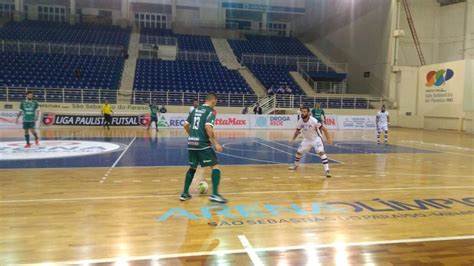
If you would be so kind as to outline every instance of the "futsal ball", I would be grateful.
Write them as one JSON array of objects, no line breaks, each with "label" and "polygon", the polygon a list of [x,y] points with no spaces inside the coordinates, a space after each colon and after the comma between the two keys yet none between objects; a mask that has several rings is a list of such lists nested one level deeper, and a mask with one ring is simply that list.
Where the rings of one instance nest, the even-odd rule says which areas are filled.
[{"label": "futsal ball", "polygon": [[203,181],[201,181],[198,186],[198,192],[201,194],[206,194],[208,190],[208,186],[207,182]]}]

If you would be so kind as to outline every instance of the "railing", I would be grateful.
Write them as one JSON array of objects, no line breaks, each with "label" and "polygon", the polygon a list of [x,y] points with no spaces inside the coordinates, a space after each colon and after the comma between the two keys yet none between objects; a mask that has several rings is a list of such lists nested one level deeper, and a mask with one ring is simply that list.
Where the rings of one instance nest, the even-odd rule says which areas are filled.
[{"label": "railing", "polygon": [[[126,103],[141,105],[152,102],[159,105],[190,106],[195,99],[202,103],[208,93],[169,92],[153,91],[134,91],[128,95],[122,95],[116,90],[69,89],[37,88],[14,88],[0,87],[0,101],[13,102],[17,102],[25,99],[25,91],[32,91],[36,100],[40,102],[51,103],[100,103],[105,99],[112,103],[116,103],[118,98],[130,97],[130,101]],[[323,108],[350,109],[368,109],[379,108],[384,102],[382,97],[346,96],[342,95],[336,96],[321,96],[285,95],[263,96],[243,94],[224,93],[220,93],[218,106],[225,107],[253,107],[258,101],[265,112],[278,108],[297,108],[302,104],[307,107],[313,107],[316,103],[320,103]]]},{"label": "railing", "polygon": [[346,94],[346,81],[337,82],[325,81],[314,81],[305,69],[306,64],[302,65],[298,64],[297,70],[303,78],[313,89],[316,93],[342,94]]},{"label": "railing", "polygon": [[140,43],[150,45],[156,44],[159,45],[176,46],[177,44],[177,39],[176,37],[166,36],[161,36],[145,35],[141,35],[140,38]]},{"label": "railing", "polygon": [[319,59],[315,57],[301,56],[284,56],[269,54],[241,54],[241,62],[245,64],[266,64],[289,65],[297,65],[298,62],[312,62],[316,63],[319,62]]},{"label": "railing", "polygon": [[345,63],[326,63],[328,64],[319,61],[317,62],[307,62],[300,61],[297,63],[297,67],[302,69],[308,72],[321,72],[326,73],[330,72],[343,73],[347,73],[347,64]]},{"label": "railing", "polygon": [[29,42],[14,41],[4,40],[0,40],[0,51],[3,52],[30,53],[58,54],[86,55],[101,56],[122,56],[122,48],[115,46],[104,46],[86,45],[58,43]]},{"label": "railing", "polygon": [[185,51],[178,51],[176,57],[177,60],[192,61],[200,61],[215,62],[219,62],[219,58],[217,54],[213,52],[205,52]]}]

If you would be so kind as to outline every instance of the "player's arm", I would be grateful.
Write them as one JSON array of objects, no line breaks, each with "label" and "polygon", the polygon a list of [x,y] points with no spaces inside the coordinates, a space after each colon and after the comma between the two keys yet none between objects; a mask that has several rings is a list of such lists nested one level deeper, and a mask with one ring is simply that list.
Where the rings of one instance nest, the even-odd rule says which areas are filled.
[{"label": "player's arm", "polygon": [[388,116],[387,114],[387,123],[390,124],[389,114]]},{"label": "player's arm", "polygon": [[290,145],[292,144],[299,135],[301,131],[298,127],[295,131],[293,136],[291,140],[289,141]]},{"label": "player's arm", "polygon": [[328,144],[333,144],[332,139],[327,128],[323,126],[320,127],[320,128],[323,133],[325,136]]},{"label": "player's arm", "polygon": [[215,148],[217,152],[222,152],[223,150],[222,146],[218,143],[217,138],[216,138],[213,130],[213,126],[209,123],[206,123],[205,128],[210,141]]},{"label": "player's arm", "polygon": [[190,124],[186,121],[185,120],[184,128],[187,134],[189,135],[190,133]]},{"label": "player's arm", "polygon": [[321,109],[321,113],[322,121],[325,121],[326,119],[326,117],[324,109]]},{"label": "player's arm", "polygon": [[19,119],[21,117],[23,113],[22,109],[23,111],[23,101],[20,105],[19,111],[17,115],[16,122],[18,125]]}]

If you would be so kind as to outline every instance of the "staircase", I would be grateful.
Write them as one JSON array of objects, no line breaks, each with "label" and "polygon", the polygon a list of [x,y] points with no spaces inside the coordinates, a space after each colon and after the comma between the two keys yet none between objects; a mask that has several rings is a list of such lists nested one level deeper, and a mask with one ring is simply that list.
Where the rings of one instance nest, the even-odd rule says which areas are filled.
[{"label": "staircase", "polygon": [[131,98],[133,93],[133,89],[134,79],[139,48],[139,36],[140,36],[138,32],[132,32],[131,35],[128,49],[129,57],[125,62],[122,77],[120,89],[119,88],[117,103],[122,104],[128,104],[131,102]]},{"label": "staircase", "polygon": [[233,51],[230,46],[226,39],[218,38],[211,38],[214,47],[216,51],[218,57],[221,64],[229,69],[236,70],[242,68],[242,66],[238,61],[233,52]]},{"label": "staircase", "polygon": [[246,82],[249,86],[255,93],[257,95],[266,95],[267,90],[265,88],[252,73],[249,69],[245,68],[238,70],[241,76],[244,78]]},{"label": "staircase", "polygon": [[315,91],[301,75],[299,72],[297,72],[291,71],[290,74],[293,79],[304,92],[307,96],[316,96],[316,92]]},{"label": "staircase", "polygon": [[402,0],[402,2],[406,15],[409,26],[415,46],[419,59],[420,63],[422,66],[426,64],[425,61],[421,46],[417,33],[413,19],[408,2],[406,1],[408,0]]}]

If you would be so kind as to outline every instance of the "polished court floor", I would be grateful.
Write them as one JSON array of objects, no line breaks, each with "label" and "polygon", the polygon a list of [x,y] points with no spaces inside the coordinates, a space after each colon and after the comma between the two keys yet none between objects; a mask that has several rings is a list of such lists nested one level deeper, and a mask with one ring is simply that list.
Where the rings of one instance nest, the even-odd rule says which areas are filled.
[{"label": "polished court floor", "polygon": [[334,144],[326,146],[331,161],[332,179],[325,179],[318,156],[309,153],[303,161],[304,165],[296,171],[287,170],[297,146],[287,145],[293,131],[219,131],[218,135],[224,145],[224,152],[218,156],[222,166],[221,193],[231,201],[224,206],[208,202],[206,195],[196,195],[196,184],[203,179],[210,181],[210,172],[206,169],[198,170],[192,190],[194,197],[190,202],[178,202],[187,163],[184,133],[179,130],[146,131],[142,129],[69,128],[41,130],[42,144],[27,151],[22,148],[22,131],[3,129],[0,133],[0,265],[36,264],[41,265],[351,265],[474,265],[474,136],[453,132],[426,131],[394,128],[390,133],[390,145],[375,145],[373,131],[333,131]]}]

